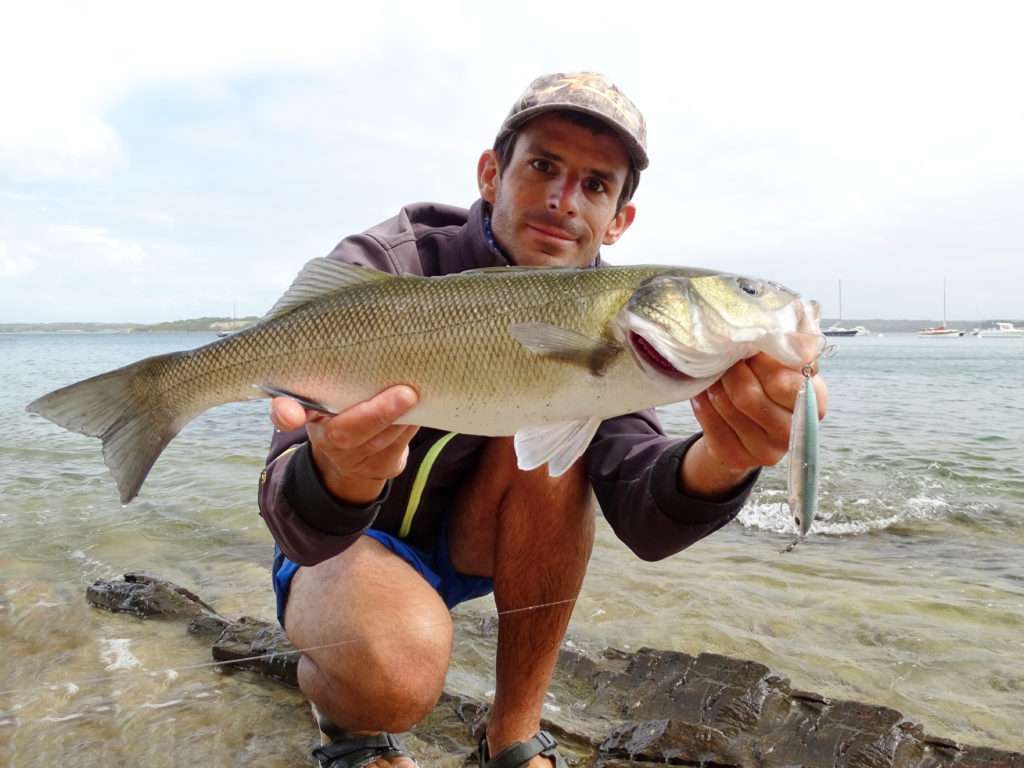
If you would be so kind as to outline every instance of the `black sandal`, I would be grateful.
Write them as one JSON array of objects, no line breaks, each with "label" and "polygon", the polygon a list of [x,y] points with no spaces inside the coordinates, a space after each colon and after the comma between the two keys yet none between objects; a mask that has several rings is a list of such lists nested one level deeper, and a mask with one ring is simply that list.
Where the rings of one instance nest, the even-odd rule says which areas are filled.
[{"label": "black sandal", "polygon": [[318,760],[322,768],[360,768],[382,758],[411,757],[399,739],[394,734],[384,733],[373,735],[355,735],[342,732],[338,736],[333,737],[331,743],[314,749],[312,753],[313,757]]},{"label": "black sandal", "polygon": [[532,758],[538,755],[551,759],[556,768],[567,768],[566,762],[557,751],[557,741],[546,730],[541,730],[532,738],[523,742],[515,742],[504,749],[492,758],[489,753],[486,733],[480,738],[478,750],[478,757],[480,768],[515,768],[526,765]]},{"label": "black sandal", "polygon": [[319,713],[314,704],[313,714],[321,733],[322,746],[312,750],[312,756],[318,761],[321,768],[361,768],[379,759],[387,759],[401,757],[413,759],[398,737],[389,733],[366,735],[353,734],[341,728]]}]

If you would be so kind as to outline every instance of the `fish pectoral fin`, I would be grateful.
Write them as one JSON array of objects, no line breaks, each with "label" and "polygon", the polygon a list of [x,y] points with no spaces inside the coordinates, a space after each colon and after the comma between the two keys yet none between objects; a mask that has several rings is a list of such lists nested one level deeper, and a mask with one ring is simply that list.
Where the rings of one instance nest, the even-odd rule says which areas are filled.
[{"label": "fish pectoral fin", "polygon": [[287,313],[302,305],[346,287],[383,280],[396,279],[392,275],[366,267],[350,264],[333,259],[324,257],[313,259],[307,262],[286,292],[263,318],[270,319]]},{"label": "fish pectoral fin", "polygon": [[596,376],[602,376],[610,363],[622,350],[622,346],[611,340],[602,338],[596,339],[569,329],[545,323],[518,323],[509,325],[509,334],[525,348],[534,354],[566,361],[588,369]]},{"label": "fish pectoral fin", "polygon": [[308,399],[287,390],[266,385],[252,385],[255,389],[260,391],[271,397],[285,397],[294,400],[305,408],[329,415],[336,415],[336,413],[322,404]]},{"label": "fish pectoral fin", "polygon": [[550,476],[555,477],[562,475],[586,451],[602,420],[594,416],[588,419],[525,428],[515,433],[514,442],[518,468],[522,470],[531,470],[547,463]]}]

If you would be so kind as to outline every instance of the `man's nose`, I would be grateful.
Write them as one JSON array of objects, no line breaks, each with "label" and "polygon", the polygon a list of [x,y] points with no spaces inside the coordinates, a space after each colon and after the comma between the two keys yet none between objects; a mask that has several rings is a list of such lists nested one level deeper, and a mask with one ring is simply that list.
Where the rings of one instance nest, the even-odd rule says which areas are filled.
[{"label": "man's nose", "polygon": [[580,188],[578,180],[571,176],[553,182],[549,193],[548,206],[550,210],[557,211],[564,215],[573,216],[578,213]]}]

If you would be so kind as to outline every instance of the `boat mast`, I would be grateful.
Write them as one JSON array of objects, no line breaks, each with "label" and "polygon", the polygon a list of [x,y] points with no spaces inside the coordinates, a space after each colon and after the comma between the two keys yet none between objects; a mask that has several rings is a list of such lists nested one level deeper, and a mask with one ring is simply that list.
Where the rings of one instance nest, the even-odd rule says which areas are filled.
[{"label": "boat mast", "polygon": [[841,278],[838,282],[838,288],[839,310],[839,318],[838,325],[842,324],[843,315],[842,298],[842,283]]},{"label": "boat mast", "polygon": [[943,318],[942,327],[945,328],[946,326],[946,278],[944,278],[943,285]]}]

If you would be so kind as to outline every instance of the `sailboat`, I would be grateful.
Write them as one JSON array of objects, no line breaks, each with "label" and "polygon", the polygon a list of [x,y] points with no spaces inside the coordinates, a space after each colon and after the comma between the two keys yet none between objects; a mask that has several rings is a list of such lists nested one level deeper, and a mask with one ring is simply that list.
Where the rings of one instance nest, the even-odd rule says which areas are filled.
[{"label": "sailboat", "polygon": [[845,328],[840,325],[842,321],[843,312],[842,305],[842,283],[840,279],[838,284],[839,306],[839,321],[828,328],[824,329],[822,332],[825,336],[832,337],[851,337],[860,335],[860,331],[856,328],[852,329]]},{"label": "sailboat", "polygon": [[946,281],[944,278],[943,285],[943,321],[941,325],[928,328],[919,331],[918,335],[922,337],[935,338],[950,338],[963,336],[965,332],[958,329],[950,328],[946,328]]}]

